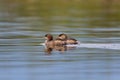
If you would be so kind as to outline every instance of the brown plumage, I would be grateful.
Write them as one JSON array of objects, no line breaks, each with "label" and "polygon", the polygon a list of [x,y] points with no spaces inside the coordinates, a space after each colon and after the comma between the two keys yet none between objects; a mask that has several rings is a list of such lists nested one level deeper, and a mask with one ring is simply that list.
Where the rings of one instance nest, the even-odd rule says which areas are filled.
[{"label": "brown plumage", "polygon": [[62,39],[60,40],[65,41],[66,44],[78,44],[80,42],[78,41],[77,40],[73,38],[69,38],[66,34],[62,34],[58,35],[58,38],[56,39]]},{"label": "brown plumage", "polygon": [[56,39],[54,40],[52,35],[50,34],[46,34],[45,37],[46,41],[45,39],[45,44],[48,46],[54,46],[65,45],[65,43],[60,39]]}]

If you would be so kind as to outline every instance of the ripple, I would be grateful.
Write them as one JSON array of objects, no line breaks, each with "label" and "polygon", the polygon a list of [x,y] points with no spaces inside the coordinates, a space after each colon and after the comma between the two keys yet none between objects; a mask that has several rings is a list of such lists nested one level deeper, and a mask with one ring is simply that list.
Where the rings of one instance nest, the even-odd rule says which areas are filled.
[{"label": "ripple", "polygon": [[73,46],[79,48],[83,47],[84,48],[98,48],[107,49],[111,49],[120,50],[120,44],[119,43],[117,44],[118,43],[114,44],[106,44],[94,43],[82,43],[79,45],[66,45],[69,46]]}]

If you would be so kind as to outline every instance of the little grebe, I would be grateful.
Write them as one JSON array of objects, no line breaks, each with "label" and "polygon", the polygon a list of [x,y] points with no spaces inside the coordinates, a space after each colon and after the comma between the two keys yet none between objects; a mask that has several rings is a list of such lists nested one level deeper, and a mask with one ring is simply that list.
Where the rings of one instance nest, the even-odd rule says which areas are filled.
[{"label": "little grebe", "polygon": [[80,42],[73,38],[67,38],[69,37],[65,34],[61,34],[57,36],[59,37],[56,39],[59,39],[63,41],[65,41],[66,44],[78,44]]},{"label": "little grebe", "polygon": [[50,46],[54,46],[65,45],[65,43],[60,39],[58,39],[54,40],[52,35],[50,34],[46,34],[45,37],[46,41],[45,39],[45,45]]}]

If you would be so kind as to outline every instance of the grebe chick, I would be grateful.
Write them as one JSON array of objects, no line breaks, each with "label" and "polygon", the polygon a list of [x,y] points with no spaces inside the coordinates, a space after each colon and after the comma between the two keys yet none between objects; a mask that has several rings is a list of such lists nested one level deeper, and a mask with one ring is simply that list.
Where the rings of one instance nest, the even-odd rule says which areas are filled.
[{"label": "grebe chick", "polygon": [[45,37],[46,41],[45,39],[45,45],[50,46],[56,46],[65,45],[65,43],[60,39],[56,39],[54,40],[52,35],[50,34],[46,34]]},{"label": "grebe chick", "polygon": [[59,36],[58,34],[58,39],[60,39],[66,42],[66,44],[79,44],[79,41],[75,40],[77,39],[71,38],[67,38],[69,37],[65,34],[60,34]]}]

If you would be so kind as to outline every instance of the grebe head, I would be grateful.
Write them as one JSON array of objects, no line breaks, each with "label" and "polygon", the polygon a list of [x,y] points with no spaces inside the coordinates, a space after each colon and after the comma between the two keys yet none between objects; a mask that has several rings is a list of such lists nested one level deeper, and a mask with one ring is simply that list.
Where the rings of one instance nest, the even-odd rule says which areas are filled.
[{"label": "grebe head", "polygon": [[52,41],[53,40],[53,36],[51,34],[47,34],[46,33],[45,38],[47,41]]},{"label": "grebe head", "polygon": [[68,38],[66,34],[63,33],[63,34],[58,35],[58,38],[62,40],[67,40],[67,38]]}]

